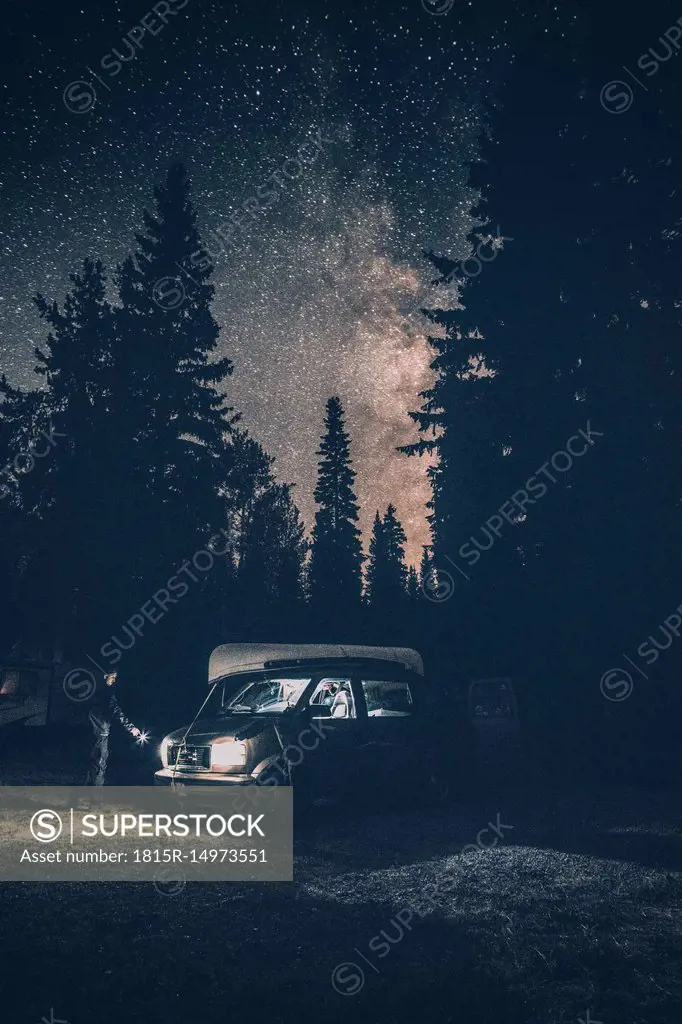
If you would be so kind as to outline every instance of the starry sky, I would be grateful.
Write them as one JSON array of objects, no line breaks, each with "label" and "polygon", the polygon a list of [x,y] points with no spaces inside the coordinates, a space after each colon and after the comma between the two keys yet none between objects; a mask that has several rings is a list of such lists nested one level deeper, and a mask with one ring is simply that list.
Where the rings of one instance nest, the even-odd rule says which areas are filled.
[{"label": "starry sky", "polygon": [[[15,383],[36,388],[32,351],[45,335],[30,298],[37,291],[61,301],[69,274],[85,256],[101,258],[110,272],[130,249],[144,209],[173,159],[188,165],[202,232],[220,231],[276,170],[284,182],[277,203],[259,211],[214,264],[215,316],[221,328],[220,350],[236,364],[228,395],[249,430],[275,458],[278,479],[296,484],[295,498],[311,527],[317,450],[327,396],[339,393],[347,413],[365,541],[376,509],[394,502],[408,534],[408,558],[416,563],[429,538],[424,506],[429,494],[425,459],[407,458],[394,450],[417,436],[407,411],[419,407],[418,392],[429,384],[429,349],[417,309],[428,290],[429,273],[422,249],[463,258],[475,195],[467,185],[467,162],[475,158],[479,133],[525,26],[545,4],[474,5],[468,0],[415,0],[353,4],[304,2],[222,3],[217,0],[168,0],[162,20],[144,0],[115,0],[104,7],[32,0],[15,8],[6,32],[3,92],[0,246],[0,368]],[[294,180],[280,173],[304,141],[321,135],[325,145]]]}]

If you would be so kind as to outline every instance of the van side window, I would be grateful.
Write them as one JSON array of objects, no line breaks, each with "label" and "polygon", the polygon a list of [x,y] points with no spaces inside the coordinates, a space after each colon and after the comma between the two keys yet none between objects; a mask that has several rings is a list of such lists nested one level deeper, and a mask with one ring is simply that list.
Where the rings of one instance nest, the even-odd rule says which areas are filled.
[{"label": "van side window", "polygon": [[355,705],[349,678],[326,678],[320,680],[311,697],[309,703],[313,716],[317,718],[325,717],[340,718],[356,718]]},{"label": "van side window", "polygon": [[413,706],[412,698],[408,683],[403,681],[367,680],[362,680],[362,686],[367,707],[368,717],[408,716],[412,714]]}]

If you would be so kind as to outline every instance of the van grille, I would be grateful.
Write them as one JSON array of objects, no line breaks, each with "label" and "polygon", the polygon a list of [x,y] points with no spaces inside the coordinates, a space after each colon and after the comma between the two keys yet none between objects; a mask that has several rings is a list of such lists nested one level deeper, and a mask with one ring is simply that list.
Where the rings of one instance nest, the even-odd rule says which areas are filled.
[{"label": "van grille", "polygon": [[180,744],[171,744],[168,748],[168,765],[171,770],[176,767],[180,770],[187,771],[205,771],[210,770],[210,746],[184,746]]}]

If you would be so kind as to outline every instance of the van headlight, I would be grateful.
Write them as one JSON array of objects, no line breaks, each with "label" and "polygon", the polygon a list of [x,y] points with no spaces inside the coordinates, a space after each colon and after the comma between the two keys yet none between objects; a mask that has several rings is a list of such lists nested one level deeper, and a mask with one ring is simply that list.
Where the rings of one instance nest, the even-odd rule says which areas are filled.
[{"label": "van headlight", "polygon": [[168,768],[168,750],[170,742],[170,737],[166,736],[163,740],[161,744],[159,749],[159,753],[163,767],[166,769]]},{"label": "van headlight", "polygon": [[242,766],[246,765],[246,744],[241,741],[236,741],[232,739],[216,739],[211,744],[211,770],[220,770],[233,767]]}]

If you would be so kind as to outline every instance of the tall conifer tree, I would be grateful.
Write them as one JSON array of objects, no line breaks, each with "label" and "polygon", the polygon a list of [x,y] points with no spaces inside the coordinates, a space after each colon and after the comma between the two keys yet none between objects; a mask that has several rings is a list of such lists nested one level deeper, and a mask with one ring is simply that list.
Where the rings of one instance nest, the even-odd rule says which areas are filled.
[{"label": "tall conifer tree", "polygon": [[39,543],[28,577],[35,591],[42,594],[57,642],[81,646],[94,641],[100,624],[112,614],[111,595],[116,579],[126,575],[120,557],[126,546],[117,544],[114,508],[117,481],[111,469],[122,439],[112,428],[112,412],[108,384],[115,343],[113,311],[106,298],[106,281],[101,263],[85,259],[81,272],[71,275],[72,289],[61,307],[39,295],[36,300],[39,312],[51,329],[44,346],[36,349],[37,373],[45,378],[45,389],[36,395],[38,422],[44,432],[48,428],[54,439],[49,451],[26,480],[26,491],[33,515],[40,524]]},{"label": "tall conifer tree", "polygon": [[419,577],[416,568],[411,564],[408,568],[407,582],[406,586],[407,596],[410,602],[419,601],[421,594],[420,590]]},{"label": "tall conifer tree", "polygon": [[367,599],[374,607],[383,605],[387,608],[394,608],[406,597],[407,573],[404,558],[405,533],[397,516],[395,506],[389,504],[382,520],[377,511],[375,518],[372,537],[369,548],[369,559],[367,575]]},{"label": "tall conifer tree", "polygon": [[433,573],[434,569],[432,551],[430,545],[423,545],[419,571],[419,583],[420,591],[422,596],[426,593],[430,593],[430,589],[433,585]]},{"label": "tall conifer tree", "polygon": [[381,587],[380,578],[385,557],[385,549],[382,519],[377,509],[374,519],[372,533],[369,544],[369,555],[367,564],[365,598],[370,605],[374,604],[377,599],[377,594]]},{"label": "tall conifer tree", "polygon": [[119,315],[124,346],[119,358],[123,372],[132,369],[131,400],[141,402],[144,435],[141,439],[141,456],[148,467],[150,491],[157,509],[159,533],[165,535],[166,557],[177,556],[189,536],[197,537],[214,528],[221,516],[218,493],[217,465],[224,455],[224,444],[235,420],[221,387],[234,370],[229,357],[215,358],[219,329],[210,309],[215,288],[209,281],[213,269],[207,261],[196,260],[202,248],[187,175],[181,164],[172,166],[163,186],[155,190],[156,213],[144,212],[145,233],[136,235],[139,250],[120,267],[118,281],[122,307]]},{"label": "tall conifer tree", "polygon": [[[461,329],[462,309],[436,308],[425,312],[432,329],[428,340],[435,354],[431,366],[435,373],[434,384],[422,394],[423,402],[421,410],[410,413],[422,435],[420,440],[401,449],[408,455],[434,453],[438,458],[428,471],[432,486],[432,496],[429,503],[435,561],[444,568],[446,557],[455,557],[459,548],[501,502],[505,439],[493,414],[497,363],[487,355],[484,338],[477,329]],[[431,255],[430,260],[439,271],[437,296],[442,293],[442,304],[455,306],[452,291],[447,288],[447,279],[456,264]]]},{"label": "tall conifer tree", "polygon": [[319,450],[318,479],[314,494],[318,506],[313,532],[310,571],[310,587],[312,600],[327,607],[359,604],[361,592],[361,567],[363,558],[359,530],[356,524],[358,520],[358,506],[354,490],[355,474],[351,465],[349,436],[344,428],[343,409],[339,397],[331,397],[327,404],[325,431]]}]

